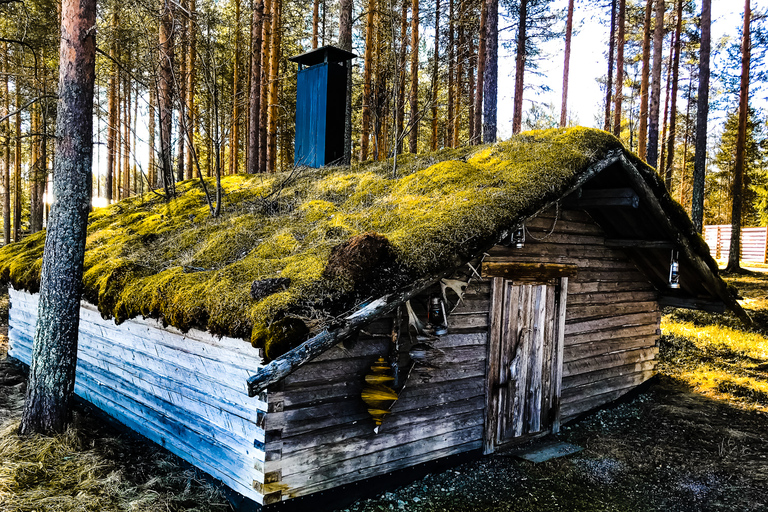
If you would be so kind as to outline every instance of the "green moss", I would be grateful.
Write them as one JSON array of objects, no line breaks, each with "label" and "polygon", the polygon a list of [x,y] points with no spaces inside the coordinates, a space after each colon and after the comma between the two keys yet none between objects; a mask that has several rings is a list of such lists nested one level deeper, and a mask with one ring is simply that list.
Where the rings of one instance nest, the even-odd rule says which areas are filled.
[{"label": "green moss", "polygon": [[[400,155],[394,178],[392,160],[358,165],[261,176],[229,176],[222,179],[225,206],[219,218],[211,218],[199,180],[177,183],[178,197],[168,202],[151,192],[95,211],[90,216],[85,261],[85,298],[98,306],[103,315],[120,321],[140,315],[158,318],[181,329],[199,327],[215,333],[249,339],[273,357],[308,334],[299,324],[318,329],[339,311],[334,301],[351,292],[347,282],[325,280],[323,271],[333,248],[362,233],[377,232],[388,239],[402,268],[415,278],[473,253],[517,219],[534,213],[543,203],[565,191],[584,170],[621,144],[602,130],[577,129],[530,132],[491,146],[450,149],[423,155]],[[45,234],[39,234],[0,249],[0,277],[17,287],[37,291]],[[256,301],[249,296],[252,281],[272,277],[291,278],[289,288]]]}]

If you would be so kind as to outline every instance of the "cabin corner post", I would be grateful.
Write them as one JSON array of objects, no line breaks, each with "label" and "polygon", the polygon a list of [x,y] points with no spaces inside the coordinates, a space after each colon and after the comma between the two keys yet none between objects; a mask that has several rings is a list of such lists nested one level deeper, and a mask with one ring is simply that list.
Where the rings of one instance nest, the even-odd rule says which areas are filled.
[{"label": "cabin corner post", "polygon": [[564,353],[564,338],[567,306],[568,286],[568,277],[562,277],[560,283],[558,298],[558,315],[556,321],[556,327],[557,331],[555,336],[556,348],[554,352],[552,388],[552,402],[551,415],[552,433],[559,433],[561,422],[560,407],[562,391],[562,384]]}]

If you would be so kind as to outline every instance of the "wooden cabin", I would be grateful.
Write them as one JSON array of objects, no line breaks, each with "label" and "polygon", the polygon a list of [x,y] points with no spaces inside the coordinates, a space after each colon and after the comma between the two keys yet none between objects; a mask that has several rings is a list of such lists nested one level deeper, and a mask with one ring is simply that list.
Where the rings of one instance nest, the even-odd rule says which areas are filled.
[{"label": "wooden cabin", "polygon": [[[205,318],[208,326],[181,324],[182,315],[143,310],[139,316],[128,309],[134,298],[159,279],[164,295],[152,292],[161,307],[172,308],[174,282],[205,277],[203,270],[186,272],[168,267],[149,276],[139,273],[94,303],[87,301],[116,282],[90,277],[87,257],[85,300],[82,305],[76,393],[133,429],[199,467],[265,509],[290,507],[301,498],[456,456],[486,454],[559,429],[561,425],[621,397],[653,376],[662,306],[728,310],[749,321],[721,278],[706,246],[679,205],[670,198],[657,174],[602,131],[580,129],[528,133],[509,143],[515,150],[481,148],[460,154],[435,155],[405,171],[400,178],[371,185],[377,171],[385,177],[392,169],[365,170],[368,195],[355,204],[354,214],[387,200],[401,181],[427,177],[407,191],[438,191],[408,204],[441,214],[415,241],[394,231],[372,235],[384,211],[397,212],[397,205],[381,209],[355,233],[343,232],[324,256],[323,282],[334,282],[327,269],[344,254],[356,273],[345,292],[312,302],[314,318],[307,312],[306,297],[314,287],[292,296],[291,260],[278,271],[236,281],[229,266],[228,287],[253,281],[253,289],[272,288],[249,296],[259,315],[271,314],[261,304],[279,295],[292,313],[273,318],[271,339],[301,335],[282,351],[259,345],[255,318],[250,332],[222,332],[210,302]],[[34,283],[19,258],[40,258],[33,243],[8,255],[0,276],[11,280],[10,355],[29,364],[37,305]],[[324,222],[324,236],[337,234],[349,195],[332,200],[328,181],[316,187],[337,209],[318,217],[316,200],[305,184],[287,197],[301,205],[290,207],[291,222]],[[89,252],[110,249],[97,243],[103,230],[121,233],[118,225],[96,217],[91,224],[105,223],[89,233]],[[480,190],[470,181],[467,195],[452,187],[460,180],[456,169],[465,169],[470,180],[489,180]],[[413,263],[403,248],[429,253],[430,265]],[[123,206],[124,223],[137,222],[136,204]],[[481,207],[465,208],[473,194],[485,194]],[[575,147],[582,159],[550,157]],[[308,180],[330,180],[328,170]],[[334,184],[354,179],[344,173]],[[237,338],[249,336],[256,349]],[[377,257],[392,250],[394,260]],[[103,287],[88,292],[89,281]],[[262,234],[248,243],[265,243]],[[526,164],[509,170],[518,159]]]}]

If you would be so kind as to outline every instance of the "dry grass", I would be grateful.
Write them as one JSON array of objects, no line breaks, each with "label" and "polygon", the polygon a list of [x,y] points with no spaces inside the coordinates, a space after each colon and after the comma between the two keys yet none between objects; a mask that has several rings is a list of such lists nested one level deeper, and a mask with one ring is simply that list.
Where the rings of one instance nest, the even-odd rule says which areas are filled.
[{"label": "dry grass", "polygon": [[680,381],[707,396],[731,402],[741,407],[768,411],[768,320],[768,274],[760,272],[750,272],[726,277],[727,281],[738,288],[743,297],[740,302],[750,312],[756,324],[749,328],[742,325],[731,316],[679,310],[670,311],[662,320],[661,356],[658,368],[659,372]]}]

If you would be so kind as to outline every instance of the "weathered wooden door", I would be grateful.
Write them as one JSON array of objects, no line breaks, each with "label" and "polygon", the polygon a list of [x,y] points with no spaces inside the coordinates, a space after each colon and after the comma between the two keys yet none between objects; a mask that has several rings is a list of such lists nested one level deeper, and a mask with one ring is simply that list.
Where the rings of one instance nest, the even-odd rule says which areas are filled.
[{"label": "weathered wooden door", "polygon": [[502,278],[494,278],[493,282],[490,343],[488,358],[486,414],[484,449],[486,453],[494,451],[497,446],[550,432],[559,430],[559,402],[561,386],[565,302],[567,294],[567,277],[538,282],[518,282]]}]

